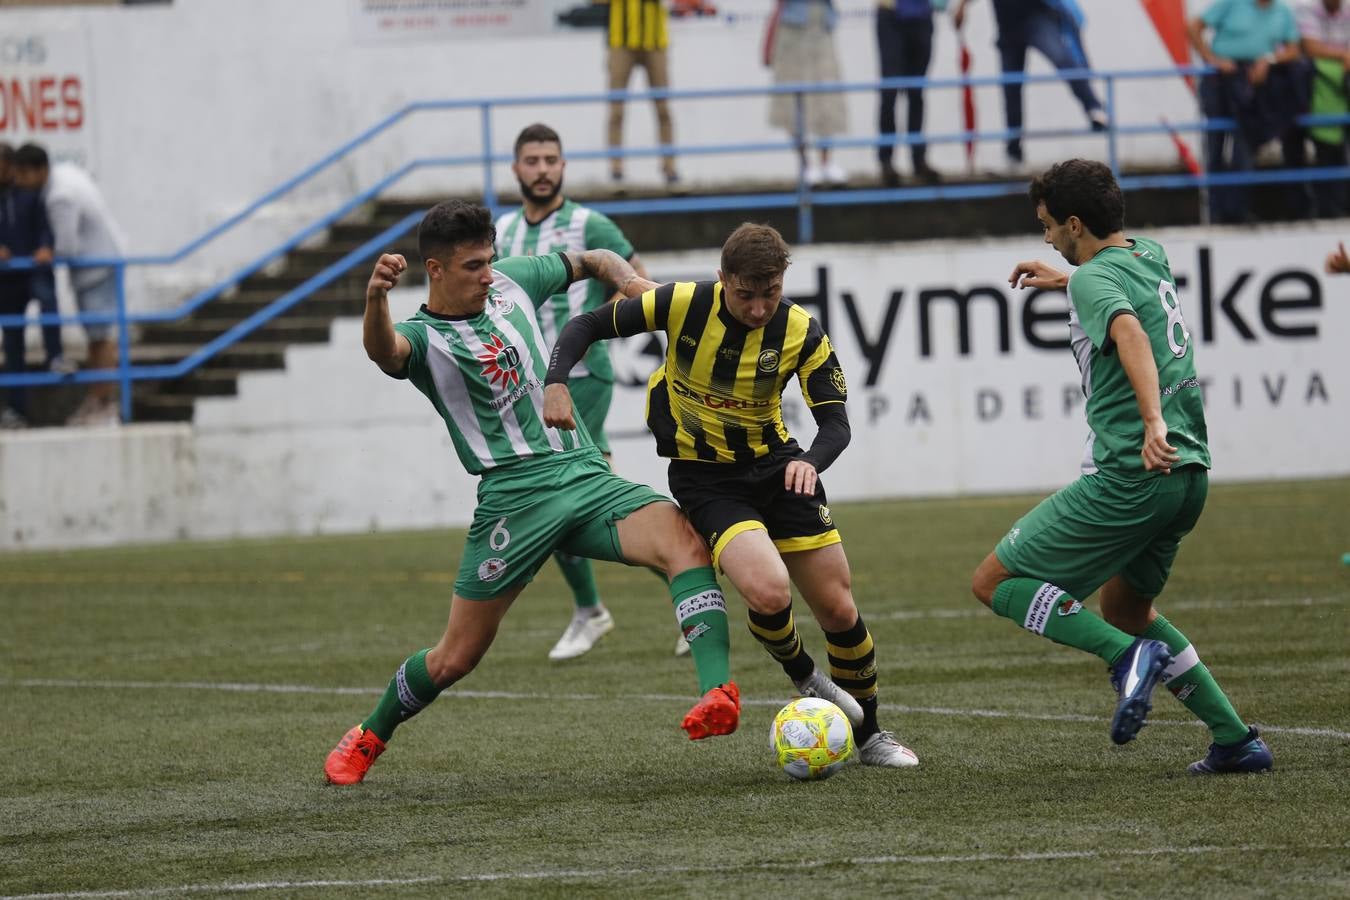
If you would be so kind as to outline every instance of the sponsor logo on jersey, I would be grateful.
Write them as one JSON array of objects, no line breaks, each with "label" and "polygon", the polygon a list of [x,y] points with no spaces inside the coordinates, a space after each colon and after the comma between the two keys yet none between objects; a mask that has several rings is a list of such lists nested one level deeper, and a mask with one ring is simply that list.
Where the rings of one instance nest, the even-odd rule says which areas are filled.
[{"label": "sponsor logo on jersey", "polygon": [[493,387],[514,387],[521,381],[520,365],[520,354],[517,348],[503,342],[500,336],[494,334],[484,345],[483,353],[475,357],[482,367],[482,374]]},{"label": "sponsor logo on jersey", "polygon": [[780,362],[780,353],[776,350],[770,349],[762,352],[759,356],[757,362],[757,366],[760,371],[767,373],[773,372],[778,369]]},{"label": "sponsor logo on jersey", "polygon": [[772,408],[777,401],[778,397],[744,399],[707,393],[701,393],[676,379],[671,378],[669,382],[672,390],[677,396],[697,403],[709,409],[761,409]]},{"label": "sponsor logo on jersey", "polygon": [[824,525],[832,525],[831,513],[828,506],[822,505],[818,509],[819,518]]},{"label": "sponsor logo on jersey", "polygon": [[507,562],[503,559],[499,557],[493,557],[485,560],[478,566],[477,573],[481,582],[492,582],[498,580],[504,573],[507,567]]},{"label": "sponsor logo on jersey", "polygon": [[691,336],[686,334],[679,337],[679,343],[691,347],[697,347],[697,341]]},{"label": "sponsor logo on jersey", "polygon": [[841,367],[836,366],[830,372],[829,377],[832,384],[841,396],[847,396],[848,389],[844,373]]},{"label": "sponsor logo on jersey", "polygon": [[1007,540],[1010,545],[1015,544],[1017,538],[1020,534],[1020,527],[1011,529],[1007,536]]}]

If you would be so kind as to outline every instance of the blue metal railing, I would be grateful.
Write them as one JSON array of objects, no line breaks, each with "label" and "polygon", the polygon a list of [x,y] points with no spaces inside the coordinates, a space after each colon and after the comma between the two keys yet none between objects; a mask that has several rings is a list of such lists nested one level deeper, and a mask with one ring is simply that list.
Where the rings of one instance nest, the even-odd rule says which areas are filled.
[{"label": "blue metal railing", "polygon": [[[191,314],[330,227],[418,169],[481,165],[484,204],[497,208],[492,166],[513,161],[511,153],[493,152],[493,109],[656,99],[701,100],[789,94],[796,98],[796,134],[785,140],[569,151],[569,160],[585,160],[627,157],[722,155],[733,153],[798,153],[809,146],[829,149],[1081,137],[1105,139],[1107,159],[1124,190],[1205,188],[1258,183],[1310,182],[1347,179],[1344,168],[1311,168],[1254,172],[1138,175],[1121,175],[1118,142],[1121,135],[1204,132],[1236,128],[1232,119],[1205,119],[1167,124],[1117,124],[1114,117],[1117,82],[1207,75],[1212,69],[1193,67],[1129,71],[1067,70],[1051,74],[1014,74],[933,79],[910,77],[830,84],[794,84],[735,88],[628,91],[563,95],[413,102],[385,117],[225,220],[170,253],[114,258],[59,259],[74,268],[112,267],[116,281],[116,313],[44,314],[36,318],[42,325],[72,322],[117,324],[119,336],[118,367],[108,370],[87,370],[69,375],[45,372],[18,374],[0,373],[0,388],[114,381],[121,383],[121,418],[130,421],[134,381],[181,377],[291,308],[411,230],[422,212],[412,213],[172,365],[131,365],[128,325],[174,321]],[[125,267],[174,265],[322,173],[416,112],[476,109],[480,118],[482,150],[477,154],[423,158],[410,161],[216,283],[169,310],[130,313],[125,302]],[[916,88],[933,89],[973,88],[1082,79],[1105,82],[1108,123],[1104,132],[1081,129],[968,131],[807,140],[804,133],[803,100],[809,94]],[[589,205],[603,212],[620,215],[797,207],[800,241],[813,240],[813,207],[991,197],[1024,192],[1025,180],[1014,180],[841,191],[815,191],[807,184],[803,152],[795,190],[743,195],[714,195],[595,202]],[[1350,116],[1301,116],[1304,126],[1350,123]],[[0,264],[0,269],[31,269],[35,264],[27,257]],[[0,315],[0,326],[33,322],[33,318]]]}]

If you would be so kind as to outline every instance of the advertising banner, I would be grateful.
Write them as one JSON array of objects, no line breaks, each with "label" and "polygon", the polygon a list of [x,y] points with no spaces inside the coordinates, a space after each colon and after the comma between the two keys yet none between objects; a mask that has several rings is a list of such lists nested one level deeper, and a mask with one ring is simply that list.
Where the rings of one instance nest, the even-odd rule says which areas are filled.
[{"label": "advertising banner", "polygon": [[13,22],[0,18],[0,139],[15,146],[31,141],[45,147],[53,159],[73,161],[86,168],[93,168],[93,128],[90,56],[84,31],[78,27],[47,27],[23,25],[23,17],[13,17]]},{"label": "advertising banner", "polygon": [[374,42],[394,43],[421,40],[482,40],[497,37],[547,34],[556,28],[555,16],[561,5],[553,0],[349,0],[353,41],[359,44]]},{"label": "advertising banner", "polygon": [[[1088,434],[1079,371],[1068,345],[1066,294],[1010,289],[1007,278],[1018,260],[1037,258],[1068,270],[1053,249],[1033,239],[971,243],[799,247],[786,279],[787,293],[823,322],[847,374],[852,443],[824,478],[833,499],[1045,490],[1075,478]],[[1321,262],[1337,238],[1330,232],[1196,230],[1146,233],[1162,242],[1171,262],[1203,389],[1216,480],[1308,477],[1350,473],[1350,356],[1341,347],[1350,330],[1350,276],[1322,275]],[[662,344],[650,336],[611,342],[620,384],[608,419],[619,471],[658,485],[664,484],[664,462],[655,458],[653,442],[642,427],[646,376],[662,358]],[[653,256],[648,265],[661,280],[709,278],[717,269],[716,252]],[[814,434],[814,424],[794,382],[785,394],[785,419],[804,446]]]}]

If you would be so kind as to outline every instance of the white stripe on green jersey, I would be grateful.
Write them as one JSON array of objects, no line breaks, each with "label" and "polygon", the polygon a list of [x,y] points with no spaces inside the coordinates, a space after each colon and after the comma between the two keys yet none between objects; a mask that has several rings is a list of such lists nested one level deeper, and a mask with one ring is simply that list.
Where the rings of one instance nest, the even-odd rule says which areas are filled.
[{"label": "white stripe on green jersey", "polygon": [[1149,239],[1131,239],[1129,247],[1106,247],[1075,271],[1069,281],[1071,343],[1081,374],[1090,431],[1082,464],[1083,474],[1101,472],[1133,479],[1146,477],[1140,454],[1143,442],[1143,425],[1134,392],[1109,336],[1110,324],[1118,314],[1135,315],[1149,339],[1158,371],[1162,414],[1168,426],[1168,442],[1178,449],[1178,466],[1194,463],[1211,466],[1201,389],[1194,364],[1195,347],[1183,320],[1174,277],[1162,247]]},{"label": "white stripe on green jersey", "polygon": [[482,474],[514,462],[594,445],[580,421],[576,431],[562,431],[544,426],[542,393],[549,351],[535,314],[535,307],[568,285],[568,267],[558,255],[498,260],[494,265],[494,279],[484,311],[473,316],[447,317],[431,313],[424,305],[415,316],[394,326],[410,342],[412,349],[405,375],[430,401],[442,417],[463,466],[472,474]]},{"label": "white stripe on green jersey", "polygon": [[[565,199],[562,205],[539,222],[532,224],[526,221],[523,208],[505,214],[497,220],[496,252],[499,257],[531,256],[563,251],[581,252],[592,249],[609,249],[627,260],[634,254],[633,247],[613,221],[600,213]],[[608,301],[612,294],[600,281],[587,280],[572,284],[565,293],[555,294],[539,311],[539,321],[548,346],[553,345],[562,329],[571,318],[599,307]],[[596,341],[569,374],[569,378],[592,376],[607,382],[615,380],[607,345]]]}]

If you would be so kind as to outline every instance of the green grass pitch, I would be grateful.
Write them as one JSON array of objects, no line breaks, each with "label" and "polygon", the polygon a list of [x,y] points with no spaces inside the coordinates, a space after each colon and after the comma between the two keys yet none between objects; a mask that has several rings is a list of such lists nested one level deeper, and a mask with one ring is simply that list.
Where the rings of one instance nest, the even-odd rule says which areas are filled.
[{"label": "green grass pitch", "polygon": [[[771,716],[792,694],[781,672],[747,634],[739,600],[733,600],[733,670],[747,701],[738,733],[692,744],[677,727],[695,692],[691,663],[671,656],[675,629],[669,601],[649,573],[602,565],[598,580],[619,625],[588,657],[557,665],[545,656],[570,614],[565,586],[551,563],[519,600],[481,667],[398,733],[364,785],[344,790],[322,784],[324,754],[368,710],[403,657],[435,640],[443,627],[462,534],[449,531],[0,555],[0,707],[6,734],[0,761],[0,895],[102,896],[749,897],[1350,896],[1350,573],[1350,480],[1216,486],[1197,531],[1185,542],[1160,607],[1189,636],[1246,719],[1263,725],[1278,767],[1272,775],[1199,780],[1183,773],[1209,738],[1162,689],[1149,728],[1123,749],[1109,743],[1106,720],[1114,700],[1099,661],[1033,636],[985,611],[968,593],[969,572],[1033,497],[841,504],[834,509],[854,570],[856,596],[877,642],[884,721],[921,755],[921,768],[897,773],[852,766],[825,783],[794,783],[774,768],[766,740]],[[808,650],[823,660],[822,636],[804,627]]]}]

